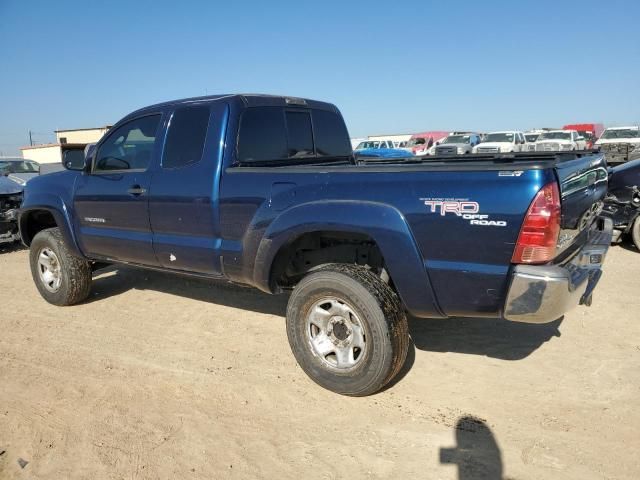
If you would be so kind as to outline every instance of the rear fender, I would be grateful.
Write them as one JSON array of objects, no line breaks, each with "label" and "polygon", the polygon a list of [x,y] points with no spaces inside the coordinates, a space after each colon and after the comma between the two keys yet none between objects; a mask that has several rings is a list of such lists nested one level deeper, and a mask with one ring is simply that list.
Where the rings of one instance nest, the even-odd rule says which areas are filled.
[{"label": "rear fender", "polygon": [[270,279],[273,262],[280,249],[305,233],[328,231],[337,231],[363,234],[372,238],[380,249],[387,269],[407,310],[417,317],[444,317],[439,307],[421,254],[404,217],[397,209],[385,204],[365,201],[318,201],[295,206],[283,212],[269,225],[259,245],[254,266],[254,285],[265,291],[273,291]]}]

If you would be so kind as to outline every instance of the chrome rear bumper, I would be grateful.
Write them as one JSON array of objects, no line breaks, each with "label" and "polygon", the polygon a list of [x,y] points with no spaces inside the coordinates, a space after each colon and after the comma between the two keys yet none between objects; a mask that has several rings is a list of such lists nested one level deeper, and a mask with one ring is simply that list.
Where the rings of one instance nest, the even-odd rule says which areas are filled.
[{"label": "chrome rear bumper", "polygon": [[576,305],[581,304],[590,305],[592,294],[602,274],[601,267],[611,242],[613,225],[609,218],[600,218],[592,230],[587,244],[568,262],[562,265],[518,265],[513,268],[511,281],[504,310],[504,318],[513,321],[529,323],[547,323],[559,318]]}]

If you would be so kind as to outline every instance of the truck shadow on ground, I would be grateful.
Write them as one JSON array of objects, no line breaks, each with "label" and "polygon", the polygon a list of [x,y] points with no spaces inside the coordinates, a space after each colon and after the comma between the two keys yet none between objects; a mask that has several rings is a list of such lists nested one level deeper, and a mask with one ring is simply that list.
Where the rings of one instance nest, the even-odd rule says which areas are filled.
[{"label": "truck shadow on ground", "polygon": [[440,320],[420,319],[409,317],[409,327],[416,349],[434,352],[453,352],[480,355],[505,360],[519,360],[525,358],[552,338],[560,336],[559,326],[563,318],[544,324],[527,324],[497,319],[477,318],[453,318]]},{"label": "truck shadow on ground", "polygon": [[10,243],[0,243],[0,255],[5,254],[16,252],[21,250],[25,250],[27,248],[20,242],[12,242]]},{"label": "truck shadow on ground", "polygon": [[[415,358],[415,349],[436,352],[453,352],[479,355],[508,360],[517,360],[525,358],[551,338],[561,336],[558,328],[562,319],[546,324],[535,325],[481,318],[420,319],[409,317],[409,328],[412,339],[404,368],[392,384],[400,380],[410,369]],[[204,302],[281,317],[285,317],[288,294],[268,295],[254,288],[242,286],[223,281],[200,279],[141,269],[113,266],[95,272],[91,295],[86,302],[90,303],[104,300],[131,290],[151,290]]]},{"label": "truck shadow on ground", "polygon": [[131,290],[150,290],[200,301],[244,310],[285,317],[286,307],[289,295],[268,295],[254,288],[243,286],[220,280],[211,280],[135,268],[119,267],[113,266],[94,272],[91,295],[84,303],[90,303],[104,300]]}]

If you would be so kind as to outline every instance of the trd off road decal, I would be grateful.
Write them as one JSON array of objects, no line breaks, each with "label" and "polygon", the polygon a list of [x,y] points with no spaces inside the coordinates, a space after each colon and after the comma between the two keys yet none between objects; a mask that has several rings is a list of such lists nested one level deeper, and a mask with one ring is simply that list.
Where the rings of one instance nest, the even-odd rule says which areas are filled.
[{"label": "trd off road decal", "polygon": [[507,222],[500,220],[491,220],[488,215],[480,214],[480,207],[479,203],[468,199],[463,199],[455,198],[451,199],[447,198],[419,198],[427,208],[428,212],[445,216],[449,214],[453,214],[466,220],[472,225],[483,226],[492,226],[503,227],[507,226]]}]

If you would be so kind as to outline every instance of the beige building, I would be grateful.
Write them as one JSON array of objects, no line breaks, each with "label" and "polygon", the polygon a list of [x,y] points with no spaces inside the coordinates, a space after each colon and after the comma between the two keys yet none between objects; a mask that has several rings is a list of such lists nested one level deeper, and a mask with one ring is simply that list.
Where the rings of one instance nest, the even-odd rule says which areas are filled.
[{"label": "beige building", "polygon": [[79,129],[59,130],[55,131],[57,143],[28,146],[20,148],[23,158],[33,160],[42,164],[61,163],[63,157],[64,151],[71,150],[84,149],[87,144],[98,142],[111,126],[108,125],[103,127]]},{"label": "beige building", "polygon": [[101,139],[104,134],[111,128],[111,124],[103,127],[93,128],[62,130],[55,130],[57,141],[60,144],[85,144],[94,143]]}]

